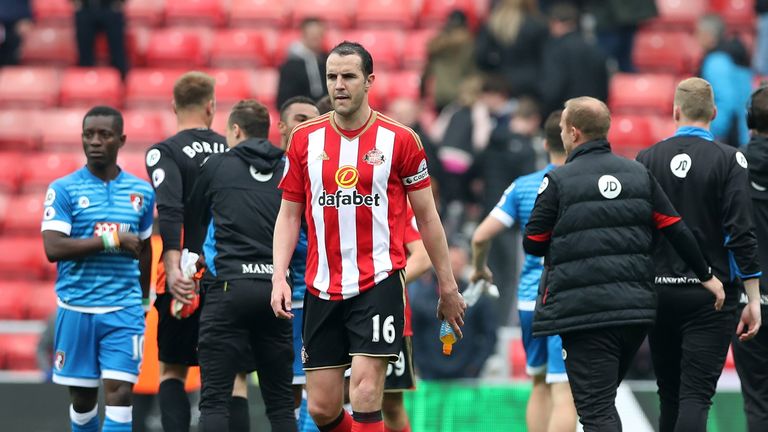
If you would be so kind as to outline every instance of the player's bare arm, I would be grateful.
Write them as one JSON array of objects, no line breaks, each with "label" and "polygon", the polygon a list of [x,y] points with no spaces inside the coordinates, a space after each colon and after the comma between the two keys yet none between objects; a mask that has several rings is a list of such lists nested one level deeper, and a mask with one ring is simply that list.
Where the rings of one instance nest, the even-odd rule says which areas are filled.
[{"label": "player's bare arm", "polygon": [[[44,247],[47,259],[51,262],[56,262],[64,260],[74,260],[84,258],[101,252],[105,250],[104,242],[100,237],[84,238],[72,238],[65,234],[57,231],[47,230],[42,233]],[[132,253],[137,252],[134,256],[138,257],[138,248],[128,247],[135,242],[138,246],[139,240],[137,235],[130,233],[120,233],[120,242],[121,248]]]},{"label": "player's bare arm", "polygon": [[406,273],[406,285],[417,279],[432,267],[432,265],[428,254],[421,239],[409,242],[405,245],[408,253],[408,256],[405,269]]},{"label": "player's bare arm", "polygon": [[274,272],[272,278],[272,286],[271,305],[274,312],[277,317],[288,319],[293,318],[291,311],[291,290],[287,278],[287,270],[298,240],[302,214],[304,210],[304,204],[283,199],[276,221],[273,239],[273,262]]},{"label": "player's bare arm", "polygon": [[487,216],[476,229],[472,238],[472,264],[473,272],[470,278],[471,283],[480,280],[485,280],[489,282],[493,281],[493,275],[487,265],[487,261],[492,239],[507,228],[499,220],[492,216]]},{"label": "player's bare arm", "polygon": [[139,255],[140,285],[141,285],[142,295],[142,299],[148,299],[150,290],[151,278],[152,254],[151,237],[141,241],[141,251]]},{"label": "player's bare arm", "polygon": [[751,278],[744,280],[744,285],[748,300],[748,304],[743,310],[737,328],[737,333],[741,342],[748,341],[756,336],[761,326],[761,308],[760,303],[759,278]]},{"label": "player's bare arm", "polygon": [[466,304],[459,293],[457,284],[453,276],[449,260],[447,243],[444,231],[434,203],[431,186],[414,191],[409,191],[408,196],[415,214],[419,231],[422,236],[422,240],[436,271],[440,293],[437,315],[439,319],[448,321],[460,338],[462,334],[460,328],[463,324],[463,318]]}]

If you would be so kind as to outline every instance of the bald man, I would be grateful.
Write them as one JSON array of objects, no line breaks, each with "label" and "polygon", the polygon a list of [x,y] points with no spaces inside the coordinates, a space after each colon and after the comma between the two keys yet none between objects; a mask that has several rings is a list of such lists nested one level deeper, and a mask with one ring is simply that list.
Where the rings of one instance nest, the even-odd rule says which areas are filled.
[{"label": "bald man", "polygon": [[549,172],[540,185],[536,202],[525,232],[524,247],[528,254],[544,257],[544,270],[535,307],[533,335],[537,337],[559,334],[562,340],[563,354],[576,408],[585,431],[622,431],[621,421],[615,407],[616,390],[655,318],[656,302],[653,280],[652,240],[655,230],[660,230],[705,286],[717,295],[721,306],[723,295],[722,283],[712,275],[693,235],[683,222],[654,178],[642,164],[614,155],[606,138],[610,125],[610,113],[605,104],[594,98],[582,97],[568,100],[560,120],[561,136],[567,155],[566,164]]}]

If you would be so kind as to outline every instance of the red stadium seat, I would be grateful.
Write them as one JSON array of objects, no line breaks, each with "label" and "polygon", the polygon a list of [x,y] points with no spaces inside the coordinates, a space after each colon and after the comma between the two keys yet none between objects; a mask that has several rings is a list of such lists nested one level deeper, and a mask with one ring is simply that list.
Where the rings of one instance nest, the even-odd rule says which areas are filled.
[{"label": "red stadium seat", "polygon": [[755,0],[710,0],[711,10],[721,16],[729,26],[740,28],[742,30],[749,30],[755,28]]},{"label": "red stadium seat", "polygon": [[351,0],[304,0],[297,4],[293,11],[293,26],[298,27],[304,19],[313,17],[323,20],[331,26],[339,28],[349,28],[352,23],[352,18],[355,14],[355,9],[358,2]]},{"label": "red stadium seat", "polygon": [[0,320],[20,320],[26,318],[26,301],[34,284],[27,281],[12,281],[4,280],[0,282]]},{"label": "red stadium seat", "polygon": [[637,112],[654,113],[672,113],[672,107],[676,80],[673,75],[655,74],[631,74],[617,73],[611,80],[609,91],[609,104],[612,110],[617,113],[633,113]]},{"label": "red stadium seat", "polygon": [[664,72],[680,74],[692,73],[698,66],[697,62],[701,55],[701,48],[689,33],[681,32],[663,32],[644,30],[636,34],[633,53],[633,62],[640,72]]},{"label": "red stadium seat", "polygon": [[694,29],[697,20],[706,13],[709,5],[709,0],[657,0],[657,5],[659,16],[648,23],[653,27],[657,28],[676,29],[690,31]]},{"label": "red stadium seat", "polygon": [[21,181],[22,167],[28,162],[26,161],[27,155],[23,153],[11,152],[2,152],[0,155],[0,191],[9,194],[16,193],[19,188]]},{"label": "red stadium seat", "polygon": [[418,30],[407,32],[403,52],[403,66],[410,69],[419,70],[423,70],[428,58],[428,53],[427,49],[429,41],[438,33],[433,29],[427,29],[423,30]]},{"label": "red stadium seat", "polygon": [[154,27],[158,26],[163,23],[164,13],[163,15],[164,2],[157,0],[129,0],[125,6],[125,13],[129,23],[129,28],[136,25],[140,25]]},{"label": "red stadium seat", "polygon": [[134,69],[128,75],[126,82],[126,95],[125,106],[128,108],[155,108],[170,109],[173,96],[173,88],[175,81],[186,71],[183,69]]},{"label": "red stadium seat", "polygon": [[120,74],[115,68],[68,68],[63,75],[61,85],[60,102],[62,107],[90,107],[96,105],[108,105],[121,108],[123,100],[123,89]]},{"label": "red stadium seat", "polygon": [[[385,110],[389,101],[392,82],[393,71],[383,71],[381,72],[376,72],[376,78],[368,93],[369,105],[374,109],[380,111]],[[375,61],[374,63],[374,71],[375,69]]]},{"label": "red stadium seat", "polygon": [[[128,58],[129,65],[132,67],[142,67],[145,63],[145,57],[149,42],[151,31],[145,27],[133,26],[126,29],[125,38],[125,48]],[[95,51],[96,65],[101,66],[111,66],[110,54],[106,36],[102,33],[96,36]]]},{"label": "red stadium seat", "polygon": [[82,147],[82,138],[81,140],[83,118],[88,109],[85,108],[70,108],[41,112],[39,120],[40,126],[42,148],[45,150],[53,150],[69,152],[80,152]]},{"label": "red stadium seat", "polygon": [[214,36],[211,52],[210,61],[211,65],[217,67],[261,67],[270,65],[271,56],[262,32],[260,31],[240,29],[219,30]]},{"label": "red stadium seat", "polygon": [[231,0],[230,7],[230,26],[235,27],[252,28],[256,25],[263,24],[271,27],[280,28],[284,28],[288,27],[290,16],[290,7],[288,2],[269,0]]},{"label": "red stadium seat", "polygon": [[30,110],[14,110],[10,109],[0,111],[0,149],[5,150],[32,150],[39,147],[40,138],[39,123],[39,112]]},{"label": "red stadium seat", "polygon": [[420,25],[424,27],[437,27],[443,24],[450,13],[454,10],[458,9],[462,11],[466,14],[470,26],[474,28],[478,24],[477,5],[473,0],[423,0],[422,4],[422,8],[419,14],[420,20]]},{"label": "red stadium seat", "polygon": [[220,0],[165,0],[165,15],[166,25],[193,25],[222,26],[226,21],[226,13]]},{"label": "red stadium seat", "polygon": [[36,355],[39,338],[39,334],[4,334],[0,336],[0,356],[5,359],[4,363],[6,368],[12,370],[37,370],[38,368]]},{"label": "red stadium seat", "polygon": [[526,368],[526,356],[524,347],[521,338],[514,338],[509,341],[508,350],[508,362],[510,373],[510,377],[522,379],[526,379],[527,375]]},{"label": "red stadium seat", "polygon": [[[25,158],[21,175],[21,187],[23,191],[35,191],[44,190],[53,180],[71,173],[85,165],[85,157],[78,146],[77,153],[73,152],[61,153],[63,152],[39,152],[30,154]],[[79,123],[75,133],[79,135],[80,127]]]},{"label": "red stadium seat", "polygon": [[359,2],[356,17],[358,28],[370,28],[376,26],[380,26],[388,28],[399,27],[403,29],[409,29],[414,27],[416,19],[415,14],[416,11],[413,0],[370,0],[363,2]]},{"label": "red stadium seat", "polygon": [[210,35],[206,29],[178,28],[165,28],[152,32],[146,55],[146,64],[150,67],[170,68],[175,67],[187,69],[204,66],[208,59],[208,39]]},{"label": "red stadium seat", "polygon": [[37,25],[71,25],[74,13],[72,0],[34,0],[32,3],[32,11]]},{"label": "red stadium seat", "polygon": [[8,208],[3,225],[3,235],[23,235],[36,236],[39,232],[44,210],[43,203],[45,196],[45,192],[42,190],[23,194],[19,194],[11,197],[8,203]]},{"label": "red stadium seat", "polygon": [[260,102],[264,104],[268,107],[272,107],[276,104],[277,89],[279,78],[277,69],[272,68],[264,68],[255,71],[255,82],[259,84],[253,87],[253,96]]},{"label": "red stadium seat", "polygon": [[4,280],[23,279],[43,279],[54,274],[55,268],[52,264],[47,262],[42,241],[39,234],[30,237],[4,236],[0,239],[0,250],[6,251],[0,263],[0,274],[2,274]]},{"label": "red stadium seat", "polygon": [[23,38],[21,62],[27,64],[34,64],[67,66],[75,64],[77,59],[74,32],[72,28],[68,27],[64,28],[48,27],[37,27]]},{"label": "red stadium seat", "polygon": [[57,304],[57,297],[55,291],[54,283],[50,282],[36,285],[29,291],[26,301],[26,318],[30,320],[47,320],[56,312]]},{"label": "red stadium seat", "polygon": [[662,117],[657,117],[654,122],[653,129],[653,139],[654,143],[659,142],[668,138],[672,137],[675,133],[677,129],[677,125],[676,124],[671,116],[666,116]]},{"label": "red stadium seat", "polygon": [[609,131],[608,138],[614,152],[623,156],[634,159],[638,151],[648,147],[654,144],[654,124],[655,118],[651,116],[625,115],[614,115],[611,122],[611,127]]},{"label": "red stadium seat", "polygon": [[46,108],[56,106],[58,102],[60,84],[58,71],[54,68],[36,67],[12,66],[0,69],[0,108]]},{"label": "red stadium seat", "polygon": [[268,85],[260,81],[255,81],[255,77],[250,69],[214,69],[207,72],[216,79],[215,93],[217,104],[228,105],[232,105],[243,99],[252,97],[252,90],[257,82],[259,86]]},{"label": "red stadium seat", "polygon": [[118,164],[123,170],[139,178],[149,181],[149,178],[147,174],[145,163],[145,152],[130,152],[124,151],[119,153],[118,158]]},{"label": "red stadium seat", "polygon": [[120,152],[143,152],[147,147],[163,140],[166,136],[166,131],[163,117],[163,113],[155,110],[139,110],[127,110],[123,111],[124,125],[124,132],[126,136],[126,143]]},{"label": "red stadium seat", "polygon": [[371,54],[374,60],[374,72],[384,69],[394,69],[398,68],[402,60],[403,40],[402,32],[395,30],[358,30],[344,33],[344,38],[353,41],[361,43]]},{"label": "red stadium seat", "polygon": [[393,73],[391,79],[389,94],[390,101],[399,98],[405,98],[417,100],[420,98],[421,74],[420,72],[411,70],[412,71],[401,71]]}]

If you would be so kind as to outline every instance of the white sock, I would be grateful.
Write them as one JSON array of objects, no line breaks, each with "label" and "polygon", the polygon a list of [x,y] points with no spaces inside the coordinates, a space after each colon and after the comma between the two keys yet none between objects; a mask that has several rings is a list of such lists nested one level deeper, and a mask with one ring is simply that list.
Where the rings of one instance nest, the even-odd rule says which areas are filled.
[{"label": "white sock", "polygon": [[85,425],[92,419],[97,416],[98,412],[98,403],[91,411],[84,413],[79,413],[75,411],[73,405],[70,405],[70,417],[71,421],[81,426]]},{"label": "white sock", "polygon": [[120,423],[128,423],[132,422],[132,406],[105,406],[105,413],[106,417],[115,422]]}]

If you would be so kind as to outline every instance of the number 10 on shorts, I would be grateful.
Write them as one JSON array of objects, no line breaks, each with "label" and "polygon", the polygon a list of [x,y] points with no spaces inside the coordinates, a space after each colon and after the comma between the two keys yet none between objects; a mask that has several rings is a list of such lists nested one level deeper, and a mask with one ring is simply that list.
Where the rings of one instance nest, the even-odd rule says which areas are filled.
[{"label": "number 10 on shorts", "polygon": [[394,324],[394,316],[390,315],[385,318],[382,325],[380,314],[377,314],[372,317],[373,334],[372,332],[372,342],[379,342],[382,335],[386,343],[391,344],[395,341],[396,335],[396,330]]}]

